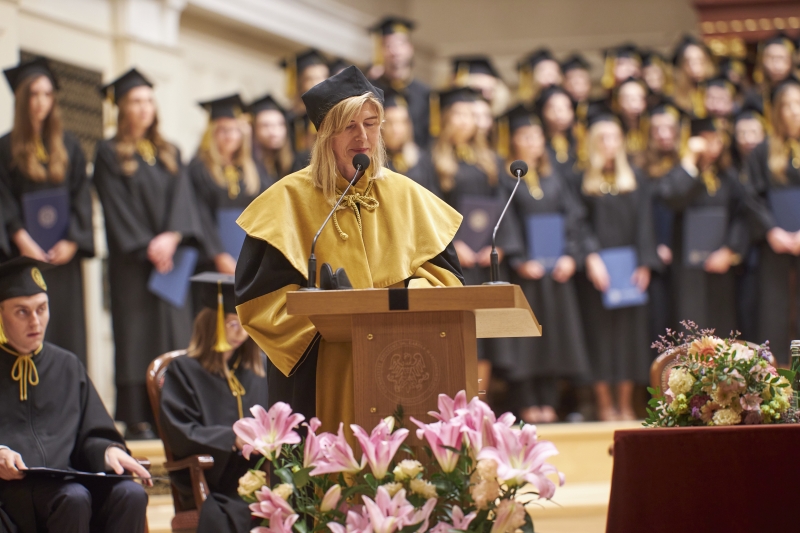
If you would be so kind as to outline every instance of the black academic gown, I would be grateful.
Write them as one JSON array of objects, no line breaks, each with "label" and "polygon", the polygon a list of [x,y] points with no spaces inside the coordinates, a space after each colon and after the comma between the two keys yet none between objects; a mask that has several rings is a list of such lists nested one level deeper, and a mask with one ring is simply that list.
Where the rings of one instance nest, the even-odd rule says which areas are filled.
[{"label": "black academic gown", "polygon": [[[647,305],[610,310],[603,308],[601,295],[583,273],[578,276],[579,296],[591,366],[593,380],[608,382],[634,381],[640,383],[647,383],[652,356],[649,349]],[[646,266],[653,270],[659,268],[653,225],[648,183],[637,171],[637,190],[625,194],[593,196],[582,194],[582,200],[588,213],[585,227],[584,254],[594,253],[606,248],[632,246],[636,249],[640,266]]]},{"label": "black academic gown", "polygon": [[308,144],[307,134],[311,131],[316,132],[315,128],[311,122],[306,111],[304,110],[300,112],[294,111],[289,111],[286,118],[287,128],[287,134],[292,146],[294,153],[306,152],[310,152],[312,146]]},{"label": "black academic gown", "polygon": [[147,289],[148,279],[155,268],[147,258],[147,248],[151,240],[162,232],[173,231],[182,233],[184,244],[191,244],[201,233],[195,198],[186,169],[181,165],[177,175],[171,175],[159,160],[152,167],[136,155],[139,167],[131,177],[123,175],[116,156],[114,140],[98,143],[94,180],[104,211],[109,254],[109,275],[112,319],[114,332],[116,381],[117,388],[127,388],[134,397],[124,402],[118,400],[117,417],[129,423],[139,423],[151,418],[144,386],[147,367],[154,358],[169,351],[184,348],[189,344],[192,325],[192,306],[189,300],[181,310],[161,299]]},{"label": "black academic gown", "polygon": [[385,91],[390,88],[402,96],[406,101],[408,105],[408,109],[411,120],[414,133],[414,142],[421,148],[427,148],[430,143],[430,95],[431,91],[429,87],[417,79],[413,79],[407,84],[400,84],[391,82],[383,76],[374,82],[376,86]]},{"label": "black academic gown", "polygon": [[658,195],[675,213],[673,228],[673,273],[677,295],[677,313],[681,320],[692,320],[702,328],[714,328],[717,334],[724,337],[737,330],[736,316],[735,279],[733,269],[724,274],[709,273],[701,268],[693,268],[685,266],[684,217],[687,211],[700,208],[721,207],[725,209],[728,218],[726,234],[723,244],[741,257],[745,254],[749,238],[742,202],[742,192],[735,172],[732,168],[718,173],[720,187],[713,195],[708,192],[701,177],[694,178],[679,164],[658,182]]},{"label": "black academic gown", "polygon": [[18,216],[16,205],[6,187],[7,180],[5,176],[6,171],[0,166],[0,262],[4,262],[12,257],[11,237],[9,230],[13,222]]},{"label": "black academic gown", "polygon": [[[790,282],[793,271],[796,279],[800,279],[800,257],[787,254],[776,254],[766,240],[766,234],[777,225],[768,202],[768,195],[771,190],[778,190],[785,187],[800,187],[800,170],[794,168],[790,159],[786,168],[786,183],[782,183],[773,175],[768,166],[769,150],[769,141],[765,141],[754,149],[746,163],[746,205],[751,225],[752,236],[760,254],[759,277],[759,299],[758,342],[769,340],[772,351],[778,361],[785,364],[789,361],[790,331],[800,331],[800,311],[790,309],[793,299]],[[796,324],[791,323],[791,316],[796,318]],[[799,298],[795,295],[794,302]]]},{"label": "black academic gown", "polygon": [[[83,365],[75,355],[46,341],[41,352],[31,358],[38,371],[39,385],[27,387],[27,400],[20,401],[20,384],[11,378],[12,369],[17,357],[0,348],[0,443],[21,454],[27,467],[42,467],[90,472],[105,472],[105,450],[112,445],[125,449],[125,444],[104,406]],[[34,508],[48,503],[39,501],[44,493],[34,488],[53,482],[41,475],[30,474],[20,481],[0,481],[0,502],[22,533],[36,533],[43,530],[44,524],[36,522]],[[132,481],[114,481],[108,479],[103,482],[93,481],[86,484],[94,500],[100,501],[105,494],[117,492],[119,488],[133,491],[136,501],[123,501],[118,513],[112,513],[111,520],[102,531],[142,531],[144,526],[144,512],[147,500],[143,489]],[[124,483],[125,487],[113,487],[118,483]],[[76,482],[88,483],[79,478]]]},{"label": "black academic gown", "polygon": [[[583,207],[560,178],[554,173],[538,180],[544,196],[540,199],[534,199],[524,179],[520,185],[512,203],[513,210],[506,214],[511,217],[508,222],[516,225],[525,245],[519,252],[508,258],[511,267],[510,282],[520,285],[545,332],[542,337],[525,337],[513,339],[514,349],[504,356],[508,361],[500,366],[510,369],[508,380],[513,381],[523,381],[531,377],[544,378],[581,377],[589,375],[589,364],[574,278],[564,283],[556,282],[549,273],[539,280],[523,279],[514,269],[528,260],[527,218],[532,215],[561,214],[565,219],[565,254],[579,261],[581,253],[581,230],[585,214]],[[504,173],[502,180],[512,183],[517,182],[510,175]]]},{"label": "black academic gown", "polygon": [[[231,426],[239,419],[237,400],[232,395],[226,379],[208,372],[196,358],[184,356],[173,360],[167,369],[162,390],[160,424],[166,440],[176,460],[199,454],[211,455],[214,459],[214,467],[204,473],[212,495],[202,506],[198,533],[225,532],[247,533],[251,527],[250,513],[247,505],[237,493],[238,481],[250,468],[254,468],[259,456],[253,456],[250,461],[244,459],[240,452],[234,451],[235,435]],[[249,370],[239,367],[234,373],[246,391],[242,399],[244,416],[249,416],[249,409],[255,405],[268,406],[267,378],[258,376]],[[178,472],[171,475],[190,508],[193,501],[192,489],[188,472]],[[235,361],[239,354],[234,354],[231,361]]]},{"label": "black academic gown", "polygon": [[220,186],[214,179],[205,164],[199,157],[195,156],[188,166],[188,171],[195,194],[202,230],[201,240],[203,248],[196,270],[198,272],[215,271],[214,257],[226,251],[226,247],[218,228],[218,212],[222,209],[234,209],[242,211],[262,192],[268,188],[275,180],[267,181],[268,176],[259,172],[259,189],[253,194],[248,193],[240,171],[239,187],[240,191],[237,196],[231,197],[226,187]]},{"label": "black academic gown", "polygon": [[86,174],[86,160],[77,138],[66,132],[63,140],[68,154],[69,162],[63,183],[55,184],[50,182],[38,183],[29,179],[17,168],[12,168],[12,161],[10,133],[0,139],[0,164],[6,171],[8,181],[7,185],[19,214],[8,229],[11,234],[24,227],[23,195],[30,193],[63,187],[69,191],[70,221],[66,239],[77,244],[77,251],[71,262],[48,270],[44,274],[50,296],[50,321],[47,331],[47,340],[76,354],[85,365],[87,352],[86,341],[86,330],[81,259],[94,256],[94,244],[90,184]]},{"label": "black academic gown", "polygon": [[554,147],[552,138],[547,138],[546,150],[554,169],[554,171],[562,180],[566,182],[576,196],[580,194],[582,178],[582,173],[578,166],[578,147],[571,132],[565,134],[568,145],[568,150],[564,153],[558,153]]}]

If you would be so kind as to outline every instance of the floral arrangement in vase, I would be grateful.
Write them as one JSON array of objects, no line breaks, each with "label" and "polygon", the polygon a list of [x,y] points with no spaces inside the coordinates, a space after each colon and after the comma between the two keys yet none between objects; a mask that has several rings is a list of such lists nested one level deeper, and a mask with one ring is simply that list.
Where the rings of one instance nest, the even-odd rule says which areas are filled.
[{"label": "floral arrangement in vase", "polygon": [[775,369],[768,343],[754,348],[737,339],[735,334],[726,340],[714,335],[714,330],[701,330],[690,320],[681,323],[687,331],[676,334],[670,330],[653,345],[661,354],[671,349],[677,352],[676,364],[669,370],[668,387],[662,394],[660,390],[648,388],[653,398],[649,401],[648,416],[643,424],[648,427],[699,426],[720,426],[785,423],[795,416],[791,408],[794,391],[791,386],[796,370]]},{"label": "floral arrangement in vase", "polygon": [[[437,411],[428,413],[436,420],[428,424],[411,418],[429,460],[420,462],[405,441],[410,431],[402,427],[402,410],[381,422],[369,432],[356,425],[350,426],[361,453],[356,453],[346,440],[342,423],[337,434],[317,432],[321,422],[314,417],[307,423],[285,403],[276,403],[268,411],[259,406],[251,408],[252,417],[235,422],[234,431],[246,443],[243,452],[246,457],[255,452],[263,456],[257,467],[240,479],[239,494],[249,504],[253,515],[263,520],[253,533],[308,533],[315,532],[352,533],[473,532],[498,533],[533,532],[533,526],[526,508],[536,497],[550,499],[554,494],[557,484],[546,476],[553,474],[560,485],[565,479],[546,459],[558,453],[553,443],[538,440],[535,426],[515,427],[515,417],[509,413],[497,417],[487,404],[476,398],[468,402],[463,390],[453,398],[440,394]],[[259,468],[268,460],[273,474],[281,482],[270,486],[266,474]],[[307,429],[304,439],[295,431],[302,425]]]}]

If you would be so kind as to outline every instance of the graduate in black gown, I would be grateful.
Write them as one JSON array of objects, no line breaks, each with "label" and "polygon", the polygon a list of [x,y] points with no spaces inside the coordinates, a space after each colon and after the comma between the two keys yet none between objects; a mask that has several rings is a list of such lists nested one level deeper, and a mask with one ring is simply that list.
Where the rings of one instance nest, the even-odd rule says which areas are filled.
[{"label": "graduate in black gown", "polygon": [[612,107],[619,117],[625,134],[626,152],[633,165],[642,168],[644,164],[644,154],[648,145],[649,122],[647,115],[647,90],[643,81],[635,78],[629,78],[618,85],[613,92],[612,101]]},{"label": "graduate in black gown", "polygon": [[392,90],[385,90],[384,95],[384,101],[385,119],[382,125],[382,135],[387,153],[386,167],[391,170],[407,176],[429,189],[431,188],[431,181],[432,175],[430,168],[420,164],[421,155],[421,149],[414,141],[413,124],[408,104],[403,96]]},{"label": "graduate in black gown", "polygon": [[371,74],[375,73],[375,85],[385,91],[391,89],[401,95],[406,102],[413,127],[413,137],[415,144],[423,149],[427,148],[430,142],[429,122],[431,90],[427,85],[414,77],[413,70],[414,47],[409,36],[414,28],[414,22],[400,17],[388,16],[382,20],[371,29],[376,35],[376,56]]},{"label": "graduate in black gown", "polygon": [[569,94],[562,88],[557,85],[544,89],[535,103],[535,111],[540,118],[545,131],[548,155],[557,174],[566,181],[577,195],[580,189],[581,175],[579,157],[579,145],[573,131],[576,125],[575,118],[575,110]]},{"label": "graduate in black gown", "polygon": [[[609,273],[599,253],[603,249],[626,246],[634,247],[638,263],[632,281],[642,293],[647,290],[651,270],[659,267],[647,179],[630,166],[625,153],[624,138],[618,119],[609,110],[597,109],[590,117],[587,143],[589,165],[583,176],[582,198],[587,210],[587,220],[584,244],[586,277],[578,277],[580,298],[597,402],[598,416],[601,420],[635,419],[632,401],[634,384],[647,382],[651,360],[648,337],[647,307],[643,305],[613,309],[603,307],[601,295],[609,288]],[[615,385],[616,402],[612,396],[611,384]]]},{"label": "graduate in black gown", "polygon": [[645,82],[648,92],[648,107],[655,107],[665,99],[672,95],[674,88],[672,66],[663,55],[658,52],[651,50],[641,50],[642,63],[641,72],[641,79]]},{"label": "graduate in black gown", "polygon": [[623,82],[630,78],[639,79],[642,77],[642,58],[641,53],[635,44],[628,42],[606,50],[604,54],[604,69],[601,81],[602,88],[607,90],[609,95]]},{"label": "graduate in black gown", "polygon": [[[236,228],[232,223],[249,204],[256,197],[268,187],[267,176],[259,173],[252,158],[251,137],[250,127],[242,116],[243,104],[238,94],[200,103],[209,114],[209,123],[200,143],[197,153],[187,167],[195,195],[202,229],[203,252],[197,266],[197,271],[214,271],[234,275],[238,252]],[[220,226],[221,221],[230,223],[228,227]]]},{"label": "graduate in black gown", "polygon": [[768,126],[771,128],[773,104],[772,98],[775,88],[794,73],[793,57],[796,51],[796,45],[786,34],[781,31],[759,43],[756,63],[753,74],[755,85],[752,89],[751,95],[758,99]]},{"label": "graduate in black gown", "polygon": [[[47,340],[76,354],[85,365],[87,352],[81,259],[94,256],[94,246],[90,184],[87,178],[85,156],[76,137],[64,131],[56,95],[58,83],[46,60],[40,57],[4,71],[15,96],[15,123],[11,132],[0,138],[0,166],[4,167],[7,187],[15,203],[18,216],[11,222],[9,233],[19,254],[56,265],[45,276],[51,287],[54,304],[51,308],[52,318]],[[67,197],[69,222],[65,235],[54,245],[45,251],[29,234],[24,218],[26,197],[46,191],[64,191]]]},{"label": "graduate in black gown", "polygon": [[571,97],[575,110],[575,117],[576,125],[580,124],[585,126],[592,88],[591,71],[591,66],[585,58],[580,54],[575,54],[571,55],[561,62],[561,69],[564,78],[563,87]]},{"label": "graduate in black gown", "polygon": [[309,153],[294,154],[289,137],[285,110],[271,95],[267,94],[253,101],[248,107],[253,123],[253,159],[263,184],[268,187],[283,177],[308,165]]},{"label": "graduate in black gown", "polygon": [[311,48],[282,61],[281,65],[284,69],[287,83],[286,96],[293,104],[287,113],[288,134],[294,151],[298,154],[311,152],[316,134],[316,128],[309,119],[301,95],[330,76],[330,72],[327,60],[324,55],[315,49]]},{"label": "graduate in black gown", "polygon": [[[503,169],[503,162],[489,146],[487,140],[478,129],[472,104],[482,97],[477,91],[468,87],[461,87],[442,92],[439,96],[442,129],[440,135],[421,163],[432,176],[431,190],[465,217],[464,224],[469,231],[458,233],[454,243],[467,285],[479,285],[490,280],[491,231],[487,229],[494,226],[510,191],[505,183],[499,179]],[[488,387],[492,364],[502,362],[499,358],[510,349],[508,339],[478,339],[478,371],[482,386]],[[502,259],[504,253],[518,250],[521,244],[514,224],[503,224],[497,234],[497,247]],[[496,216],[492,219],[483,208],[467,211],[466,205],[477,199],[493,203]],[[501,265],[501,279],[508,279],[505,261]]]},{"label": "graduate in black gown", "polygon": [[[576,260],[581,254],[581,231],[584,213],[582,207],[564,181],[554,173],[545,149],[545,139],[541,123],[525,106],[515,106],[499,120],[499,128],[507,127],[510,141],[508,163],[518,159],[527,163],[529,169],[513,200],[509,223],[517,225],[526,245],[520,252],[508,257],[511,273],[510,282],[520,285],[541,323],[548,324],[547,334],[539,338],[513,338],[514,348],[504,356],[511,360],[511,364],[501,365],[511,369],[506,378],[511,388],[520,417],[527,423],[554,422],[558,420],[556,409],[559,403],[558,379],[589,377],[588,357],[573,275],[576,269]],[[539,215],[560,215],[564,223],[563,254],[555,259],[553,264],[545,264],[532,258],[528,222]],[[501,179],[507,182],[517,181],[504,171]]]},{"label": "graduate in black gown", "polygon": [[[780,226],[769,200],[770,194],[780,194],[791,188],[796,191],[800,185],[800,90],[800,81],[790,78],[776,88],[773,98],[772,135],[753,150],[746,163],[747,182],[746,187],[748,192],[747,203],[752,220],[752,231],[760,252],[758,341],[769,340],[777,360],[784,364],[788,362],[790,340],[800,331],[800,312],[791,309],[791,305],[800,301],[796,283],[793,295],[791,278],[800,279],[800,232],[792,228],[784,229]],[[793,315],[796,322],[791,324]]]},{"label": "graduate in black gown", "polygon": [[675,90],[673,98],[675,103],[681,110],[690,115],[699,118],[705,118],[707,113],[703,91],[703,84],[714,75],[714,64],[710,50],[694,36],[685,35],[678,44],[675,49],[672,60],[674,66]]},{"label": "graduate in black gown", "polygon": [[11,196],[6,187],[7,180],[5,176],[5,170],[0,166],[0,261],[4,261],[11,258],[12,250],[11,244],[12,242],[9,236],[9,228],[18,215],[16,206]]},{"label": "graduate in black gown", "polygon": [[30,468],[38,468],[123,474],[126,470],[144,479],[145,484],[150,485],[150,474],[128,455],[124,442],[81,363],[76,355],[44,340],[49,320],[47,285],[41,272],[52,266],[23,256],[0,265],[0,414],[0,526],[9,518],[21,533],[55,532],[64,533],[87,533],[91,532],[142,533],[146,524],[147,495],[142,487],[130,479],[79,476],[66,479],[64,475],[29,472]]},{"label": "graduate in black gown", "polygon": [[[658,182],[658,195],[675,213],[673,228],[673,277],[677,298],[677,315],[682,320],[692,320],[702,328],[714,328],[718,334],[724,337],[737,330],[735,278],[731,267],[739,264],[748,247],[749,237],[743,205],[743,193],[736,171],[730,164],[730,155],[725,149],[721,133],[716,129],[712,118],[692,120],[691,137],[680,165],[675,167]],[[687,226],[688,216],[708,211],[713,208],[723,217],[718,221],[724,234],[718,248],[706,257],[695,260],[691,257],[686,242],[688,234],[715,230],[705,225]]]},{"label": "graduate in black gown", "polygon": [[[210,454],[214,459],[214,467],[204,473],[211,493],[201,508],[198,533],[247,533],[251,528],[250,512],[247,505],[237,493],[238,481],[258,460],[258,456],[246,461],[241,453],[242,444],[231,427],[255,405],[268,406],[267,381],[265,372],[266,358],[243,328],[236,313],[233,276],[208,272],[192,277],[196,296],[203,308],[195,319],[193,332],[187,355],[172,360],[166,371],[162,390],[159,423],[161,432],[176,461],[197,454]],[[194,498],[188,470],[170,474],[188,508],[192,506]],[[218,294],[222,294],[222,303],[218,302]]]},{"label": "graduate in black gown", "polygon": [[141,73],[133,69],[103,89],[108,98],[114,94],[118,112],[118,129],[115,137],[98,144],[93,180],[103,207],[109,254],[109,274],[112,322],[114,334],[117,401],[116,419],[127,423],[128,438],[155,437],[150,427],[152,416],[145,385],[146,370],[152,360],[163,353],[188,346],[191,331],[192,307],[189,297],[181,309],[148,291],[148,280],[154,271],[165,273],[172,270],[178,245],[192,245],[201,232],[195,197],[188,174],[182,164],[178,149],[163,139],[159,132],[152,85]]}]

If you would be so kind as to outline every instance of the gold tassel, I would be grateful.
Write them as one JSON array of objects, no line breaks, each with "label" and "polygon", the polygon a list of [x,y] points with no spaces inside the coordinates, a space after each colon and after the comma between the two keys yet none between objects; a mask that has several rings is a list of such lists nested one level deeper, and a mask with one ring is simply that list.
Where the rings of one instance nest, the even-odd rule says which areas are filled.
[{"label": "gold tassel", "polygon": [[704,99],[705,97],[705,91],[698,86],[692,93],[691,98],[694,115],[698,118],[706,118],[706,111]]},{"label": "gold tassel", "polygon": [[569,142],[563,134],[557,134],[552,137],[551,141],[551,145],[556,153],[556,158],[559,163],[566,163],[568,159],[569,155],[568,153],[569,149]]},{"label": "gold tassel", "polygon": [[679,157],[682,158],[685,156],[688,150],[688,141],[691,136],[691,127],[689,119],[684,119],[681,123],[681,129]]},{"label": "gold tassel", "polygon": [[304,151],[307,147],[306,138],[305,123],[302,118],[299,118],[294,121],[295,147],[297,152]]},{"label": "gold tassel", "polygon": [[614,74],[615,59],[611,56],[607,56],[605,60],[604,67],[604,72],[601,81],[602,87],[608,90],[613,88],[615,83]]},{"label": "gold tassel", "polygon": [[227,184],[229,198],[234,199],[238,197],[240,193],[240,174],[238,169],[233,165],[225,165],[224,170],[224,174]]},{"label": "gold tassel", "polygon": [[8,340],[5,334],[4,327],[3,329],[2,319],[0,319],[0,344],[7,344]]},{"label": "gold tassel", "polygon": [[763,115],[765,122],[766,127],[765,132],[769,135],[773,134],[772,118],[771,97],[770,90],[767,88],[765,88],[762,95],[763,109]]},{"label": "gold tassel", "polygon": [[510,131],[509,122],[507,117],[501,117],[497,123],[497,145],[496,149],[499,156],[503,158],[504,160],[508,158],[510,154]]},{"label": "gold tassel", "polygon": [[286,91],[288,99],[294,99],[297,95],[297,71],[296,58],[292,57],[287,60],[287,64],[285,69],[286,81]]},{"label": "gold tassel", "polygon": [[470,73],[469,66],[468,62],[461,62],[458,64],[457,71],[455,77],[454,84],[459,87],[463,87],[467,85],[468,78]]},{"label": "gold tassel", "polygon": [[519,72],[520,79],[519,77],[518,95],[520,100],[524,102],[528,102],[532,101],[534,97],[533,76],[532,70],[528,64],[524,64],[521,68]]},{"label": "gold tassel", "polygon": [[440,100],[438,94],[432,93],[429,100],[430,113],[429,120],[429,132],[432,137],[438,137],[441,131],[441,117]]},{"label": "gold tassel", "polygon": [[225,315],[223,299],[222,283],[218,281],[218,302],[217,317],[216,342],[213,349],[219,353],[223,353],[232,350],[232,346],[228,343],[225,324]]},{"label": "gold tassel", "polygon": [[156,164],[156,148],[150,140],[146,139],[141,139],[136,142],[136,147],[137,151],[142,158],[148,165],[153,166]]},{"label": "gold tassel", "polygon": [[379,33],[373,33],[373,66],[383,66],[384,62],[383,51],[383,36]]},{"label": "gold tassel", "polygon": [[42,141],[41,137],[37,137],[35,143],[35,147],[36,153],[35,155],[40,164],[47,165],[49,162],[49,156],[45,147]]}]

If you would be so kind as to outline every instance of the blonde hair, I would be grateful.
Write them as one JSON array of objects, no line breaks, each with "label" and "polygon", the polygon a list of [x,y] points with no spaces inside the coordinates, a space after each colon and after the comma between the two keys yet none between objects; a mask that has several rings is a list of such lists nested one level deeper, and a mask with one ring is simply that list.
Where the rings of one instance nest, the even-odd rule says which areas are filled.
[{"label": "blonde hair", "polygon": [[786,96],[792,87],[800,92],[800,86],[793,84],[788,84],[778,89],[775,95],[771,120],[773,134],[768,137],[769,148],[768,157],[768,166],[776,181],[781,184],[787,184],[787,178],[786,172],[790,157],[790,148],[788,140],[787,128],[781,117],[781,110],[785,103]]},{"label": "blonde hair", "polygon": [[[236,119],[242,135],[242,145],[234,152],[231,164],[241,169],[246,193],[252,197],[260,192],[260,179],[254,162],[252,158],[251,137],[247,132],[243,119]],[[228,182],[224,173],[224,164],[216,143],[214,139],[214,133],[219,123],[215,120],[210,120],[204,133],[197,154],[199,159],[203,162],[217,185],[227,190]]]},{"label": "blonde hair", "polygon": [[637,186],[635,175],[626,155],[624,137],[621,126],[615,122],[603,121],[593,125],[588,131],[588,167],[583,176],[582,189],[585,194],[591,196],[603,196],[602,186],[606,181],[604,175],[605,159],[598,149],[601,124],[613,124],[618,131],[621,139],[620,147],[615,156],[614,166],[615,184],[619,193],[627,193],[636,190]]},{"label": "blonde hair", "polygon": [[[458,159],[456,153],[456,148],[452,141],[456,127],[451,125],[449,118],[452,111],[452,107],[445,111],[443,118],[443,127],[441,133],[433,147],[431,154],[440,187],[443,192],[449,192],[455,185],[455,176],[458,170]],[[487,138],[476,128],[475,134],[467,146],[473,151],[476,166],[482,170],[488,177],[488,183],[492,186],[496,185],[498,177],[497,161],[494,152],[490,149]]]},{"label": "blonde hair", "polygon": [[[122,171],[125,176],[132,176],[138,169],[138,162],[135,157],[137,151],[136,142],[129,134],[129,121],[124,111],[128,95],[126,94],[117,102],[117,132],[115,136],[115,151]],[[150,141],[157,150],[156,158],[160,161],[170,174],[176,175],[179,167],[177,149],[160,135],[158,115],[157,110],[153,122],[144,135],[144,139]]]},{"label": "blonde hair", "polygon": [[38,141],[30,115],[30,96],[32,84],[44,75],[27,77],[15,90],[15,111],[13,128],[10,134],[12,158],[12,166],[19,169],[25,177],[34,182],[40,183],[48,181],[59,184],[64,181],[69,161],[68,154],[63,139],[63,130],[60,109],[54,87],[52,109],[43,122],[41,130],[41,141],[47,151],[47,160],[44,165],[37,157],[37,147]]},{"label": "blonde hair", "polygon": [[[347,127],[364,106],[370,104],[375,107],[380,125],[384,119],[384,111],[382,103],[374,94],[369,92],[361,95],[347,98],[341,101],[329,110],[321,122],[311,156],[310,169],[314,185],[322,190],[324,197],[331,203],[335,203],[336,193],[336,180],[340,175],[337,168],[335,155],[333,151],[333,141],[336,136],[344,132]],[[370,158],[370,165],[365,176],[370,180],[379,179],[386,160],[385,146],[379,128],[379,143]]]}]

